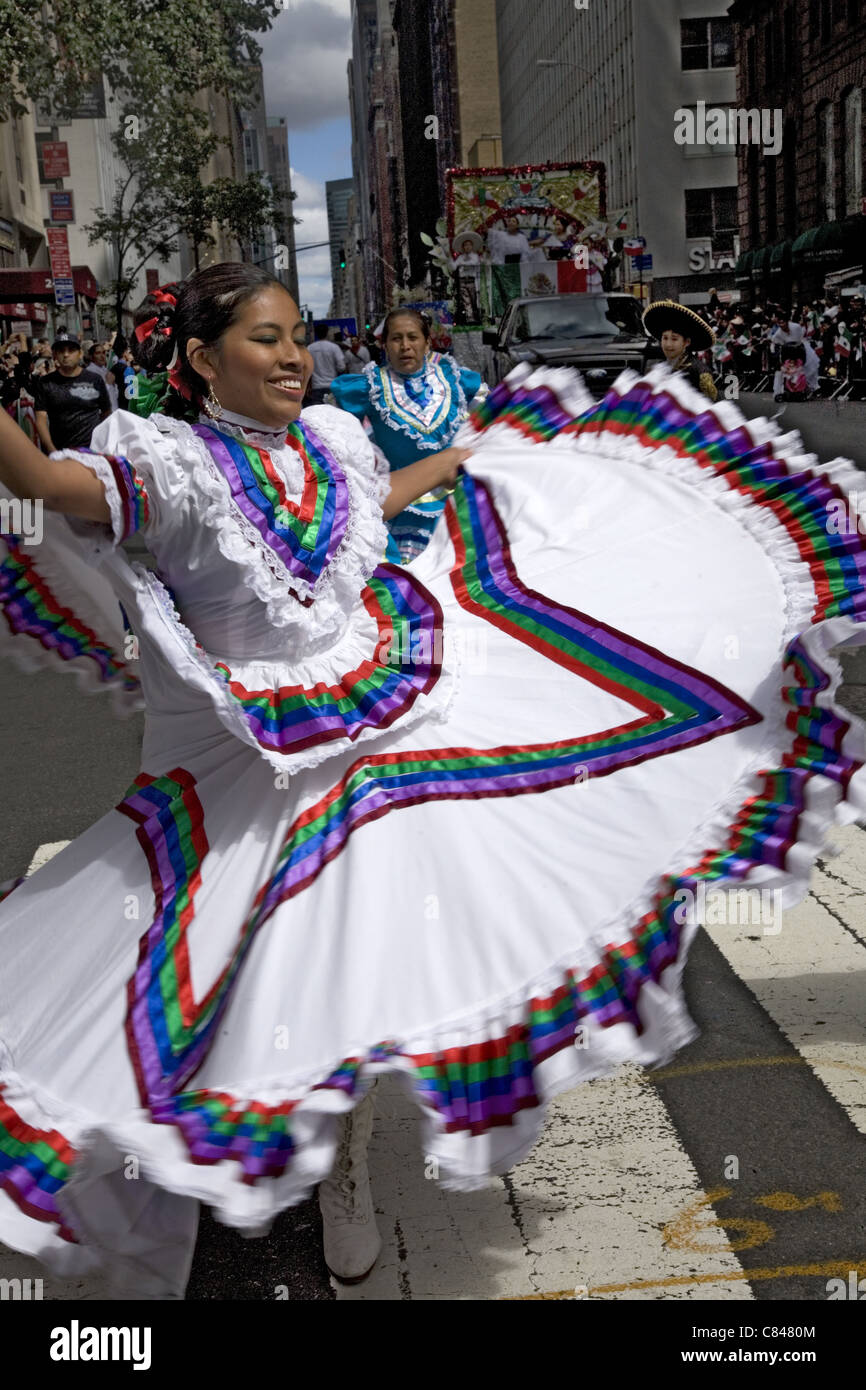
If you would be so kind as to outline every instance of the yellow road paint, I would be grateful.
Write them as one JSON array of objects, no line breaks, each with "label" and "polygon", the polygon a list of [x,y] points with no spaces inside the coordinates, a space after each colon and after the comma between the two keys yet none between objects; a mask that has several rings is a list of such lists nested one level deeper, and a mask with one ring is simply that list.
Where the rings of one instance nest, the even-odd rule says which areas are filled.
[{"label": "yellow road paint", "polygon": [[727,1235],[732,1229],[741,1231],[742,1235],[728,1239],[728,1246],[733,1251],[748,1249],[761,1245],[772,1239],[775,1233],[772,1227],[766,1222],[742,1217],[721,1218],[707,1213],[705,1209],[733,1194],[733,1188],[714,1188],[703,1194],[672,1221],[666,1224],[662,1233],[663,1242],[674,1249],[684,1249],[700,1253],[717,1253],[718,1242],[707,1243],[701,1240],[701,1234],[712,1227],[721,1227]]},{"label": "yellow road paint", "polygon": [[826,1212],[839,1212],[843,1209],[841,1199],[836,1192],[822,1192],[811,1198],[800,1199],[790,1192],[780,1191],[762,1196],[753,1199],[756,1204],[778,1211],[801,1211],[818,1206],[822,1207]]},{"label": "yellow road paint", "polygon": [[866,1076],[866,1067],[856,1065],[847,1061],[816,1059],[814,1063],[801,1056],[781,1056],[764,1058],[740,1058],[682,1065],[678,1067],[669,1067],[647,1073],[647,1080],[655,1084],[660,1081],[724,1070],[765,1066],[804,1066],[812,1069],[816,1064],[822,1067],[837,1067],[847,1072],[856,1073]]},{"label": "yellow road paint", "polygon": [[[780,1266],[775,1268],[760,1268],[722,1273],[698,1274],[593,1286],[588,1289],[589,1296],[649,1290],[655,1288],[682,1287],[696,1284],[725,1283],[736,1281],[754,1282],[795,1277],[828,1277],[847,1278],[852,1270],[859,1275],[860,1266],[866,1268],[866,1259],[856,1259],[849,1261],[831,1261],[813,1264]],[[575,1289],[506,1297],[503,1301],[574,1300]]]}]

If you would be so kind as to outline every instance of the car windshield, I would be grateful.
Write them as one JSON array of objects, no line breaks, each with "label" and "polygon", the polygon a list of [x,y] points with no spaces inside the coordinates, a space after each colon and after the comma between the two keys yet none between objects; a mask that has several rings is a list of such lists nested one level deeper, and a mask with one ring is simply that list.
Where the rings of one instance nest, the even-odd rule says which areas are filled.
[{"label": "car windshield", "polygon": [[645,337],[641,321],[641,307],[636,299],[626,296],[575,296],[544,299],[522,305],[516,310],[512,336],[519,342],[543,339],[581,339],[624,335]]}]

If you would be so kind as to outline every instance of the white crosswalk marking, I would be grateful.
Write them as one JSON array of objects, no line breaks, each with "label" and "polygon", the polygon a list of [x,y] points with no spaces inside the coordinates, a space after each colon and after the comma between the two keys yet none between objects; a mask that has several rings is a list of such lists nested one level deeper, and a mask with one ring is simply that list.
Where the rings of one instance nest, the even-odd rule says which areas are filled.
[{"label": "white crosswalk marking", "polygon": [[863,1006],[863,980],[866,969],[866,831],[854,824],[834,831],[833,838],[841,853],[822,859],[813,872],[810,896],[800,906],[785,913],[779,935],[765,935],[760,927],[718,926],[705,928],[736,972],[861,1132],[866,1134],[866,1017]]},{"label": "white crosswalk marking", "polygon": [[53,842],[47,842],[39,845],[27,870],[25,877],[29,877],[40,869],[69,844],[69,839]]},{"label": "white crosswalk marking", "polygon": [[[590,1300],[596,1287],[629,1286],[594,1296],[606,1298],[751,1299],[751,1292],[710,1206],[699,1206],[700,1249],[678,1247],[664,1229],[703,1198],[698,1178],[658,1095],[636,1067],[622,1067],[615,1077],[585,1084],[554,1102],[543,1135],[528,1159],[482,1193],[451,1193],[425,1177],[414,1106],[395,1085],[377,1087],[378,1121],[369,1153],[373,1195],[385,1247],[374,1272],[361,1286],[343,1286],[333,1281],[338,1301],[414,1299],[496,1299],[587,1288]],[[694,1274],[717,1276],[710,1282],[689,1282]]]}]

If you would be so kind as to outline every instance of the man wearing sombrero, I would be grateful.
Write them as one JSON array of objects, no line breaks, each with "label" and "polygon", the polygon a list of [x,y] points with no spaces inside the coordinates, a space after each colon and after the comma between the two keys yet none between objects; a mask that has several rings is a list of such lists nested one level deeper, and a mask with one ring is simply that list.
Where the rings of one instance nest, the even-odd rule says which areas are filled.
[{"label": "man wearing sombrero", "polygon": [[704,393],[714,402],[718,399],[718,393],[710,373],[701,369],[690,353],[708,350],[715,341],[715,335],[703,319],[694,311],[672,300],[661,300],[649,305],[643,316],[643,322],[648,332],[659,341],[664,355],[672,370],[683,373],[694,387]]}]

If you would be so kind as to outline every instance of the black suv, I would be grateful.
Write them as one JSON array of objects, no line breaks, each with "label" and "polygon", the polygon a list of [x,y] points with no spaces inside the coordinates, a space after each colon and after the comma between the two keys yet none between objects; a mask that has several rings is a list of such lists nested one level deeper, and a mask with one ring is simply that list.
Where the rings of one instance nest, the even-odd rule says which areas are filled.
[{"label": "black suv", "polygon": [[626,293],[575,293],[515,300],[509,304],[497,329],[484,331],[483,341],[493,349],[493,385],[497,384],[520,362],[528,361],[536,365],[573,366],[580,370],[591,393],[597,398],[603,397],[622,370],[628,367],[641,373],[663,356],[660,347],[646,332],[641,321],[642,307],[635,297]]}]

